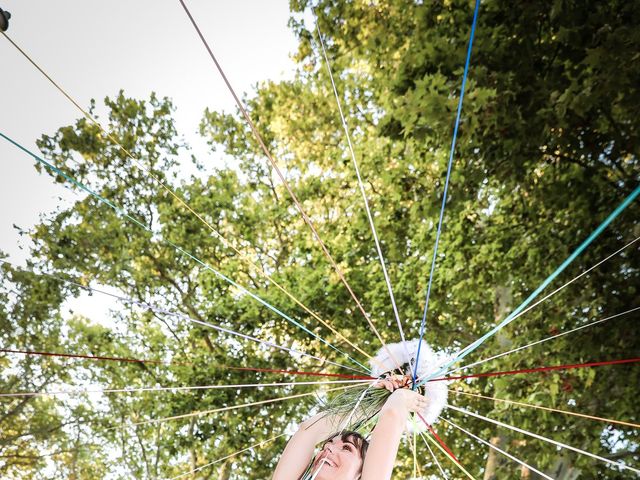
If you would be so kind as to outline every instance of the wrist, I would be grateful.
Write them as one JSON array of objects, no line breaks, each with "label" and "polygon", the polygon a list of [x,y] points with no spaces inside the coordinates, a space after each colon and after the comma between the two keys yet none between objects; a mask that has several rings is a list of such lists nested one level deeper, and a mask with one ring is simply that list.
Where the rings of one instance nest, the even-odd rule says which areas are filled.
[{"label": "wrist", "polygon": [[396,405],[385,404],[380,412],[380,418],[389,418],[399,422],[403,422],[407,420],[408,416],[408,410],[402,406]]}]

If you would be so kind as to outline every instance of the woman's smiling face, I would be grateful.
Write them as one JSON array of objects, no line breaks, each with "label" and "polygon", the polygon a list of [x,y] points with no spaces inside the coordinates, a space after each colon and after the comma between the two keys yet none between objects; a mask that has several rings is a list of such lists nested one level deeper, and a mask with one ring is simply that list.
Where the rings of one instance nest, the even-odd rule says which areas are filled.
[{"label": "woman's smiling face", "polygon": [[360,454],[360,450],[352,438],[348,437],[343,439],[341,435],[337,435],[325,443],[321,451],[314,462],[312,470],[314,473],[318,472],[315,480],[354,480],[359,478],[363,461]]}]

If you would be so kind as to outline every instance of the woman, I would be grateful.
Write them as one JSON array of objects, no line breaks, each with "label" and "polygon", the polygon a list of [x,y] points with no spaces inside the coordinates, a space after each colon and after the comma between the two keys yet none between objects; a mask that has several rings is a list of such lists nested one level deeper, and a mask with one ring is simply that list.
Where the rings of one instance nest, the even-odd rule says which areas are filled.
[{"label": "woman", "polygon": [[358,434],[353,432],[335,433],[339,419],[325,414],[319,414],[303,422],[288,443],[277,466],[272,480],[300,480],[307,470],[317,444],[328,438],[311,466],[311,471],[316,480],[390,480],[398,449],[399,443],[410,412],[422,411],[426,407],[427,398],[407,388],[403,388],[407,383],[405,378],[391,378],[377,382],[377,386],[386,388],[393,392],[388,398],[381,410],[369,444]]}]

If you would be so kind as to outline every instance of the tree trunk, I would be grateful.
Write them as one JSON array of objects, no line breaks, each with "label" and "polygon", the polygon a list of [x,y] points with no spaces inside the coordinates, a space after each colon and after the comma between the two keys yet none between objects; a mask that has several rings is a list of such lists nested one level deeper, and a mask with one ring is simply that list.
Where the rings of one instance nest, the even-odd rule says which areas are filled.
[{"label": "tree trunk", "polygon": [[218,480],[229,480],[229,479],[231,475],[231,463],[228,461],[226,461],[219,467],[218,472]]},{"label": "tree trunk", "polygon": [[569,457],[567,456],[563,456],[557,459],[554,466],[549,475],[558,480],[576,480],[580,475],[581,471],[578,469],[573,467]]},{"label": "tree trunk", "polygon": [[[512,307],[512,300],[513,300],[511,288],[508,286],[499,286],[495,288],[494,309],[494,318],[496,323],[498,323],[504,319],[511,311]],[[500,330],[497,335],[496,338],[501,348],[510,348],[512,344],[512,341],[504,330]]]},{"label": "tree trunk", "polygon": [[[502,461],[502,459],[498,456],[500,455],[497,451],[493,449],[489,449],[488,457],[483,478],[483,480],[497,480],[497,470]],[[504,438],[500,436],[496,436],[491,438],[490,443],[498,448],[504,442]]]},{"label": "tree trunk", "polygon": [[[198,465],[198,461],[197,452],[194,446],[190,450],[190,455],[191,467],[192,471],[196,469]],[[194,418],[190,419],[188,436],[191,438],[193,437],[195,422]],[[196,478],[196,473],[192,473],[192,478]]]},{"label": "tree trunk", "polygon": [[[505,286],[498,286],[495,288],[494,307],[494,316],[496,323],[501,321],[511,310],[512,299],[511,288],[506,284]],[[490,447],[488,454],[483,480],[497,480],[497,470],[504,460],[500,453]],[[497,339],[501,347],[505,348],[509,348],[512,342],[503,332],[499,332]],[[490,443],[499,448],[507,440],[502,436],[495,436],[490,439]]]}]

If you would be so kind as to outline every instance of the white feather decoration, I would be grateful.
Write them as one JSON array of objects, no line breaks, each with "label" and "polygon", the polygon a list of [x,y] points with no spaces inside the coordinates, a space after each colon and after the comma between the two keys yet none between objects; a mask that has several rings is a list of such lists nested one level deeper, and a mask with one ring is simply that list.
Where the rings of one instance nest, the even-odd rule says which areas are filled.
[{"label": "white feather decoration", "polygon": [[[411,340],[387,345],[379,350],[376,356],[370,360],[372,371],[372,376],[376,377],[396,369],[396,361],[401,364],[401,368],[406,375],[413,376],[415,365],[415,360],[418,350],[419,340]],[[446,380],[437,382],[428,382],[424,384],[424,394],[428,401],[428,405],[421,414],[427,423],[434,424],[447,403],[448,389]],[[417,373],[418,378],[434,373],[449,360],[450,356],[442,352],[436,352],[423,340],[422,342]],[[410,420],[408,424],[409,431],[418,430],[423,432],[427,428],[422,421],[415,424]],[[391,358],[387,350],[391,353]]]}]

